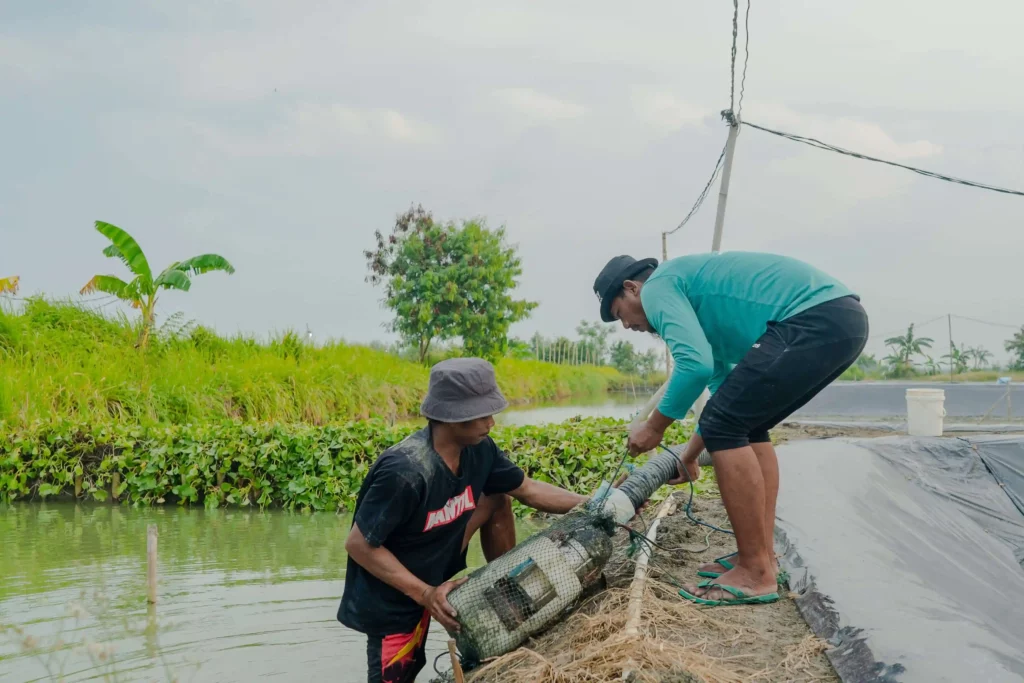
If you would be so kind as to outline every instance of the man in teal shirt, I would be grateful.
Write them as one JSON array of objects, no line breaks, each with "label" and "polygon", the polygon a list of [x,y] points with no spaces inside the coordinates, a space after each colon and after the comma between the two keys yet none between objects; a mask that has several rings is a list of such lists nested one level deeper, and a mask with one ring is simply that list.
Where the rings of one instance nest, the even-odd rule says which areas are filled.
[{"label": "man in teal shirt", "polygon": [[705,448],[710,451],[723,501],[736,537],[738,552],[701,567],[699,575],[713,578],[684,588],[690,600],[707,605],[764,603],[778,600],[773,535],[779,476],[777,459],[768,431],[808,402],[856,361],[867,341],[869,321],[858,297],[837,280],[799,260],[770,254],[731,252],[685,256],[658,265],[655,259],[636,260],[626,255],[613,258],[603,269],[594,284],[604,322],[620,321],[627,330],[657,333],[668,345],[675,363],[665,394],[651,416],[631,433],[628,446],[634,454],[657,448],[668,425],[684,416],[706,387],[713,393],[699,419],[699,427],[681,457],[679,482],[698,477],[697,457]]}]

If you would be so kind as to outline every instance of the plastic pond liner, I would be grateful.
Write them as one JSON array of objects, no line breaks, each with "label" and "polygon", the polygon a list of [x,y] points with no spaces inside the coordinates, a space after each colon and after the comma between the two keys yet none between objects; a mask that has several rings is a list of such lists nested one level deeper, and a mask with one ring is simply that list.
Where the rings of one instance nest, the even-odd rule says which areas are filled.
[{"label": "plastic pond liner", "polygon": [[1024,675],[1024,435],[987,435],[956,438],[889,437],[859,440],[841,439],[793,442],[779,448],[782,487],[778,505],[777,539],[782,566],[789,572],[797,606],[814,632],[834,645],[827,655],[843,682],[917,682],[954,681],[1019,682]]}]

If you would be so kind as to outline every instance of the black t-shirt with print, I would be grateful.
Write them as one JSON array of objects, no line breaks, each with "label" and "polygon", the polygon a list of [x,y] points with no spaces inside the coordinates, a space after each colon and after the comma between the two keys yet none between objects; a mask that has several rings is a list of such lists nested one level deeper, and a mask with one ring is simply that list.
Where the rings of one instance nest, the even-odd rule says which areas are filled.
[{"label": "black t-shirt with print", "polygon": [[[526,476],[488,436],[479,444],[462,450],[459,475],[454,474],[432,447],[428,425],[386,451],[372,465],[359,491],[353,520],[371,546],[387,548],[410,572],[429,585],[439,585],[466,567],[461,545],[467,524],[482,495],[506,493],[520,487]],[[343,594],[337,619],[349,628],[375,636],[411,632],[422,617],[423,608],[399,591],[378,579],[349,557]]]}]

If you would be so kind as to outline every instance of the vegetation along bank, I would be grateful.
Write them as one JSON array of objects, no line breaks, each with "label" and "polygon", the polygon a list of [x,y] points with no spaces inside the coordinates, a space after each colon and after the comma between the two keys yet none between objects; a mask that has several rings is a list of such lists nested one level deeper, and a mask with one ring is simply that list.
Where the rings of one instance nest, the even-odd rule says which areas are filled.
[{"label": "vegetation along bank", "polygon": [[[184,325],[173,317],[153,332],[145,350],[137,348],[140,322],[137,318],[110,318],[72,304],[30,299],[17,309],[0,307],[0,431],[55,416],[102,425],[109,422],[129,424],[198,423],[231,420],[322,425],[372,417],[394,420],[416,415],[430,374],[427,366],[380,350],[340,342],[312,346],[292,331],[263,342],[241,335],[226,339],[203,327]],[[510,401],[518,403],[550,400],[576,395],[593,395],[628,384],[629,377],[608,366],[558,364],[506,357],[495,361],[499,384]]]},{"label": "vegetation along bank", "polygon": [[[41,422],[7,431],[0,441],[0,501],[65,498],[101,501],[113,500],[140,505],[175,503],[186,505],[279,507],[304,510],[351,510],[362,480],[377,455],[419,427],[414,424],[390,424],[378,418],[328,426],[266,424],[229,421],[196,425],[133,425],[111,421],[101,424],[70,420]],[[612,476],[624,453],[626,421],[591,417],[553,425],[495,427],[491,435],[530,476],[585,494],[597,489],[602,476]],[[682,443],[688,438],[689,428],[675,423],[667,434],[666,443]]]}]

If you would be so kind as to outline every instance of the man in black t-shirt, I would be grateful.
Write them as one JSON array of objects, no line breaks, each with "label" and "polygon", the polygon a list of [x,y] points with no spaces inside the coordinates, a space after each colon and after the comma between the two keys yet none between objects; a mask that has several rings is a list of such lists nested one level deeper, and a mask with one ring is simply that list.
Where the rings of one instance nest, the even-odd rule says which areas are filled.
[{"label": "man in black t-shirt", "polygon": [[[368,681],[387,683],[411,683],[425,664],[424,647],[431,616],[451,632],[459,629],[446,595],[464,580],[449,580],[466,566],[466,551],[470,538],[479,529],[485,558],[490,561],[511,549],[516,543],[511,497],[536,510],[559,514],[567,512],[588,498],[527,477],[488,436],[495,415],[508,405],[496,384],[493,367],[483,359],[463,358],[444,361],[432,367],[428,392],[420,410],[430,423],[383,453],[372,466],[358,494],[353,523],[345,544],[348,559],[345,587],[337,618],[342,624],[367,635]],[[613,494],[608,505],[622,504]]]}]

